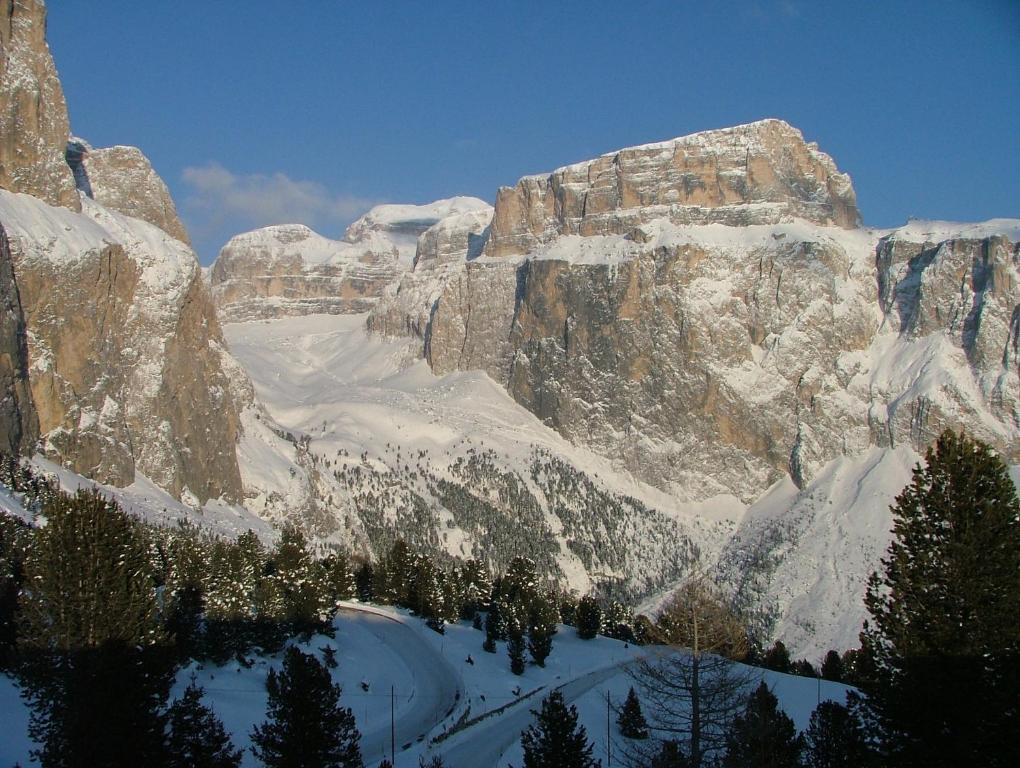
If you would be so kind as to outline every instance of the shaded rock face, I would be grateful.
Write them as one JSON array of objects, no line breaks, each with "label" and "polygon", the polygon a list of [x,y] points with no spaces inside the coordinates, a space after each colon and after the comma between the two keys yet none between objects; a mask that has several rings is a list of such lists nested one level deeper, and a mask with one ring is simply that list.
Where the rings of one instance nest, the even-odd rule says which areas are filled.
[{"label": "shaded rock face", "polygon": [[38,436],[38,418],[32,401],[28,373],[28,360],[27,337],[21,304],[6,232],[0,225],[0,452],[11,454],[31,453]]},{"label": "shaded rock face", "polygon": [[397,250],[382,237],[367,238],[358,244],[329,240],[302,225],[282,225],[262,229],[233,237],[221,251],[209,274],[212,294],[222,319],[228,322],[318,313],[341,314],[367,312],[386,288],[400,275]]},{"label": "shaded rock face", "polygon": [[623,234],[652,219],[665,218],[676,224],[722,223],[734,226],[780,222],[795,217],[820,224],[854,228],[860,221],[850,177],[840,173],[831,159],[812,144],[806,143],[800,132],[781,120],[767,120],[733,128],[705,132],[665,142],[621,150],[590,161],[563,167],[546,176],[524,177],[516,186],[499,189],[487,253],[492,256],[523,254],[562,235]]},{"label": "shaded rock face", "polygon": [[45,452],[78,473],[112,485],[130,485],[137,470],[179,498],[200,502],[221,496],[235,502],[243,497],[236,455],[238,416],[224,367],[221,332],[194,255],[185,245],[153,226],[84,200],[84,215],[51,207],[31,197],[0,192],[0,218],[9,234],[27,328],[31,383]]},{"label": "shaded rock face", "polygon": [[185,244],[190,244],[187,232],[178,216],[176,208],[166,185],[152,167],[151,163],[138,148],[126,146],[116,146],[111,148],[91,149],[88,154],[87,169],[95,199],[105,207],[153,224]]},{"label": "shaded rock face", "polygon": [[367,319],[368,330],[390,337],[409,336],[419,338],[424,345],[426,331],[439,297],[447,283],[467,261],[473,261],[480,255],[487,239],[493,209],[488,206],[475,211],[447,216],[422,233],[418,239],[412,270],[405,273],[398,282],[387,288]]},{"label": "shaded rock face", "polygon": [[46,9],[42,0],[0,0],[0,188],[30,194],[49,203],[79,210],[79,202],[71,172],[64,160],[64,151],[69,132],[67,111],[63,93],[45,37]]}]

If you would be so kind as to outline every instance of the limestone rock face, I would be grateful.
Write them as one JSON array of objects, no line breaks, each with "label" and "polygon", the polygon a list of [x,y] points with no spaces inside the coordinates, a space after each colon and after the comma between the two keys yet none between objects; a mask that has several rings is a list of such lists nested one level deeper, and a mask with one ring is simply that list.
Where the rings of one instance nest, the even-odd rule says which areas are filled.
[{"label": "limestone rock face", "polygon": [[281,225],[262,229],[236,236],[224,246],[209,273],[211,289],[221,317],[227,322],[318,313],[339,314],[367,312],[372,307],[384,288],[399,277],[398,252],[389,241],[378,235],[367,237],[357,244],[326,239],[303,225]]},{"label": "limestone rock face", "polygon": [[[863,455],[870,447],[908,446],[921,453],[944,428],[966,429],[1015,461],[1020,454],[1020,372],[1017,367],[1019,222],[1005,219],[972,226],[918,221],[891,232],[852,228],[857,218],[849,181],[784,123],[766,122],[617,153],[522,182],[499,196],[484,255],[449,272],[432,306],[425,332],[425,353],[435,373],[479,367],[504,386],[513,397],[566,437],[612,458],[632,473],[681,499],[694,501],[731,493],[748,503],[786,475],[803,488],[834,458]],[[772,169],[769,185],[746,184],[739,198],[720,176],[717,184],[692,185],[704,212],[728,210],[723,220],[710,213],[692,224],[690,205],[664,205],[656,195],[675,188],[677,162],[690,169],[693,150],[714,169],[739,156],[769,158],[769,164],[748,161],[758,182]],[[610,159],[618,171],[612,184],[605,180]]]},{"label": "limestone rock face", "polygon": [[116,146],[108,148],[90,149],[87,162],[87,170],[96,200],[105,207],[153,224],[185,244],[190,244],[187,232],[178,216],[176,208],[166,185],[153,168],[150,162],[138,148],[127,146]]},{"label": "limestone rock face", "polygon": [[11,454],[29,453],[38,437],[38,418],[32,401],[28,373],[28,360],[27,337],[21,304],[6,232],[0,225],[0,452]]},{"label": "limestone rock face", "polygon": [[388,287],[372,311],[367,321],[367,327],[371,331],[392,337],[413,336],[424,342],[426,330],[439,297],[448,282],[467,261],[472,261],[480,255],[486,239],[493,209],[488,206],[474,211],[452,214],[442,219],[419,236],[412,270],[405,273],[398,283]]},{"label": "limestone rock face", "polygon": [[116,213],[85,197],[81,214],[50,206],[30,196],[0,192],[0,220],[8,232],[28,333],[29,373],[45,452],[78,473],[112,485],[130,485],[137,470],[177,497],[198,502],[221,497],[236,501],[243,497],[236,455],[238,417],[223,363],[224,349],[220,329],[192,250],[153,225]]},{"label": "limestone rock face", "polygon": [[548,175],[524,177],[514,186],[499,189],[487,252],[491,256],[523,254],[562,235],[591,235],[624,234],[650,220],[664,218],[676,224],[721,223],[731,225],[775,223],[796,217],[819,224],[853,228],[860,221],[850,177],[839,172],[831,158],[804,140],[800,132],[781,120],[766,120],[742,126],[700,133],[664,142],[625,149],[592,160],[560,168]]},{"label": "limestone rock face", "polygon": [[71,173],[64,159],[64,152],[69,133],[68,117],[63,93],[45,37],[46,9],[43,0],[0,0],[0,188],[33,195],[49,203],[79,210],[79,201]]}]

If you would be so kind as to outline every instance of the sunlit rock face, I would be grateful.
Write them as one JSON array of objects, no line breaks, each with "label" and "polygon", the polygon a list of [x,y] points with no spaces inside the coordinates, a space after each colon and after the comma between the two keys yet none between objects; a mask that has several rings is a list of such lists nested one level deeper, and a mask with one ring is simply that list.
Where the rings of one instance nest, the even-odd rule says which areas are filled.
[{"label": "sunlit rock face", "polygon": [[702,499],[727,492],[749,501],[785,475],[803,487],[830,460],[878,446],[910,445],[921,452],[946,427],[965,428],[1011,457],[1017,457],[1020,434],[1017,400],[1017,224],[1009,220],[971,226],[914,222],[896,231],[860,229],[853,188],[833,162],[786,123],[772,120],[627,150],[530,178],[500,192],[483,254],[448,273],[429,309],[424,351],[436,373],[481,367],[515,398],[571,440],[612,457],[634,474],[684,499]]},{"label": "sunlit rock face", "polygon": [[69,132],[67,109],[61,85],[45,38],[46,8],[42,0],[0,0],[0,188],[32,195],[51,204],[79,210],[79,203],[71,172],[63,158]]},{"label": "sunlit rock face", "polygon": [[193,252],[183,243],[154,226],[106,208],[84,197],[82,214],[51,206],[33,197],[0,191],[0,220],[8,235],[26,325],[30,383],[45,453],[80,474],[112,485],[130,485],[139,471],[176,497],[201,502],[211,498],[240,499],[242,495],[236,452],[238,419],[224,367],[225,350],[218,322]]}]

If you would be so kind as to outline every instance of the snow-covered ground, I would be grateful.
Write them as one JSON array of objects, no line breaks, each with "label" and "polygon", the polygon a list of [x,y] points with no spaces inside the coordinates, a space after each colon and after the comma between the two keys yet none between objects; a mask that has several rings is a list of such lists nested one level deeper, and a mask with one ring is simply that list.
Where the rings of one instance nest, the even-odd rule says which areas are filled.
[{"label": "snow-covered ground", "polygon": [[[522,676],[512,675],[504,643],[498,643],[495,655],[482,651],[483,633],[464,623],[448,626],[443,636],[427,628],[423,622],[398,609],[347,604],[338,618],[336,640],[319,635],[299,647],[320,656],[324,645],[336,648],[339,665],[331,674],[343,688],[341,703],[353,710],[362,736],[362,751],[367,766],[376,766],[390,751],[391,689],[395,719],[397,765],[417,765],[419,756],[441,755],[450,768],[480,768],[521,764],[520,734],[534,719],[531,712],[552,689],[559,688],[568,702],[574,703],[600,758],[606,756],[606,694],[617,707],[632,684],[626,665],[642,654],[661,652],[602,637],[589,641],[578,639],[574,628],[561,626],[544,669],[530,664]],[[172,696],[180,695],[192,677],[205,689],[205,700],[223,721],[237,746],[245,749],[244,767],[258,764],[249,750],[251,728],[265,720],[265,681],[270,669],[280,669],[282,655],[259,659],[248,669],[234,660],[222,666],[192,664],[180,671]],[[847,686],[750,669],[750,685],[763,679],[774,689],[782,707],[802,729],[819,699],[844,700]],[[0,765],[29,764],[28,713],[11,679],[0,675],[0,715],[5,723],[0,739]],[[608,728],[610,739],[620,742],[614,715]]]}]

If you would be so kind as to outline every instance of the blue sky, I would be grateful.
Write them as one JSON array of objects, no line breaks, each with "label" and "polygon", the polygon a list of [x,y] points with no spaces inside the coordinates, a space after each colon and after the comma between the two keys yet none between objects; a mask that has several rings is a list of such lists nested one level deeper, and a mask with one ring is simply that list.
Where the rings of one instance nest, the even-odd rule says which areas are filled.
[{"label": "blue sky", "polygon": [[299,219],[331,237],[374,202],[424,202],[461,193],[493,200],[499,185],[618,148],[769,117],[781,117],[798,127],[852,175],[866,224],[891,227],[911,216],[968,220],[1020,215],[1020,4],[1015,0],[847,2],[760,0],[746,2],[626,1],[459,2],[443,0],[193,0],[189,2],[49,0],[49,40],[64,86],[74,131],[98,146],[132,144],[142,148],[170,186],[204,264],[231,234],[262,225]]}]

